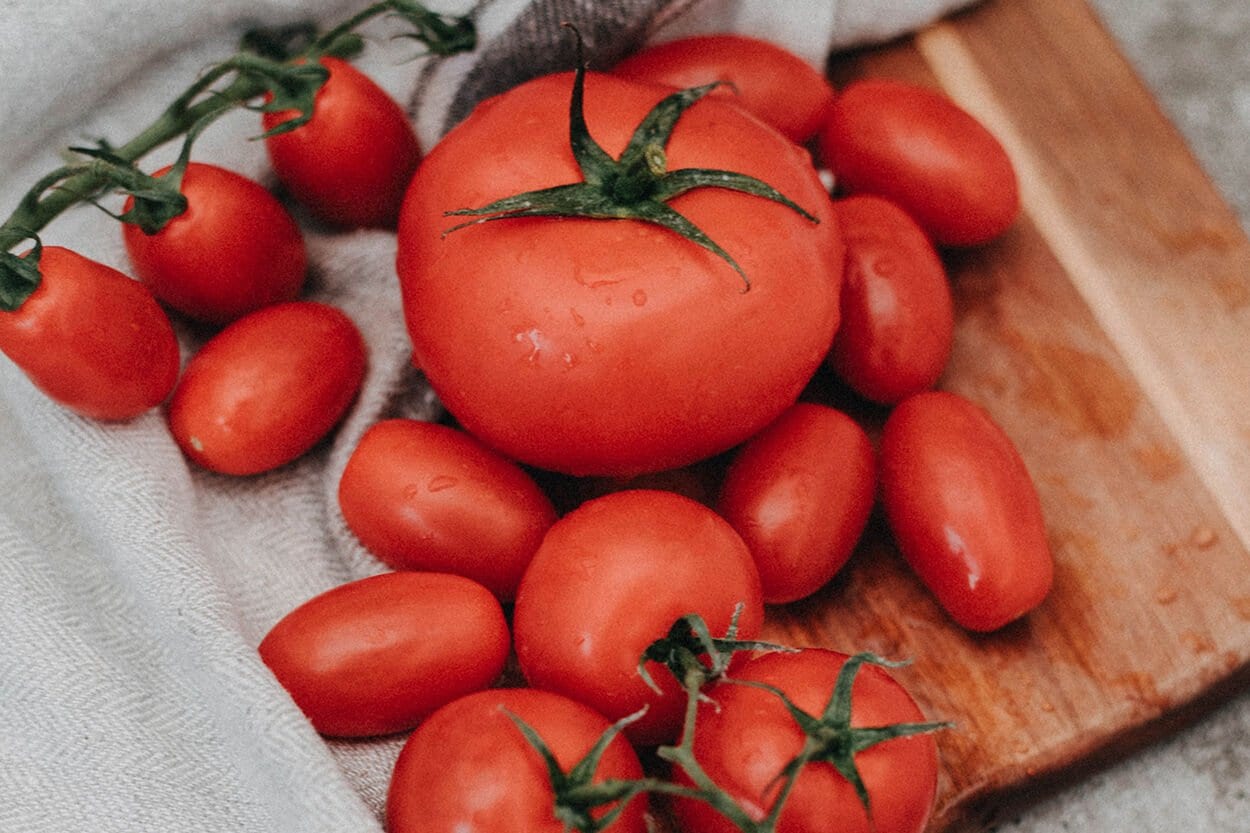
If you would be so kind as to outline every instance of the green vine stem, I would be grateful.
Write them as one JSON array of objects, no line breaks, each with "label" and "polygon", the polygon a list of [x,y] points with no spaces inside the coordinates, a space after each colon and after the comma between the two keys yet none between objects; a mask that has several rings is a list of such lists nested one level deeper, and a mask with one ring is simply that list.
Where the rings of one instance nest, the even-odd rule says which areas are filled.
[{"label": "green vine stem", "polygon": [[[136,215],[118,218],[128,222],[146,221],[145,230],[154,231],[186,209],[177,192],[180,171],[162,181],[141,172],[135,164],[151,151],[181,137],[185,138],[178,164],[185,168],[191,141],[209,124],[238,106],[272,111],[295,110],[300,114],[274,130],[292,130],[311,117],[313,98],[327,76],[315,59],[326,56],[350,58],[362,51],[364,41],[354,31],[370,19],[386,14],[404,19],[412,30],[399,36],[422,41],[431,54],[445,55],[474,48],[476,42],[473,24],[469,18],[438,15],[413,0],[382,0],[367,7],[318,37],[306,26],[289,27],[273,37],[250,32],[243,44],[273,44],[299,34],[307,35],[301,48],[278,57],[244,50],[207,70],[148,126],[123,145],[71,149],[79,159],[42,176],[20,200],[15,210],[0,226],[0,309],[14,312],[37,287],[38,233],[60,214],[79,203],[95,203],[112,190],[132,195],[139,204],[148,199],[165,207],[151,210],[140,207]],[[37,244],[28,261],[10,252],[27,240]]]}]

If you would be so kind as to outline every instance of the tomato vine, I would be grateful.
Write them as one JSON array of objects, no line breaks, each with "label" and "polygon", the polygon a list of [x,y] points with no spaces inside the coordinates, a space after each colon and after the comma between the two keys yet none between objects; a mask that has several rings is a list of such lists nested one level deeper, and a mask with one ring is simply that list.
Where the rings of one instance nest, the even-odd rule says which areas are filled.
[{"label": "tomato vine", "polygon": [[[244,35],[240,52],[209,68],[145,128],[124,144],[69,148],[74,159],[40,178],[20,199],[14,212],[0,226],[0,310],[16,311],[39,285],[40,232],[61,213],[80,203],[95,204],[108,193],[117,192],[134,197],[134,208],[116,219],[137,224],[151,234],[186,210],[186,201],[179,192],[180,175],[189,160],[191,144],[207,126],[235,108],[244,107],[267,112],[293,111],[297,114],[265,135],[292,130],[311,119],[314,98],[329,73],[315,61],[321,57],[352,58],[364,49],[364,40],[355,30],[376,16],[389,15],[404,20],[407,30],[396,36],[420,41],[430,54],[447,55],[475,48],[475,26],[469,17],[436,14],[413,0],[379,0],[320,35],[306,24]],[[171,174],[158,178],[142,172],[136,163],[151,151],[181,137],[184,142]],[[34,244],[24,257],[11,250],[28,241]]]}]

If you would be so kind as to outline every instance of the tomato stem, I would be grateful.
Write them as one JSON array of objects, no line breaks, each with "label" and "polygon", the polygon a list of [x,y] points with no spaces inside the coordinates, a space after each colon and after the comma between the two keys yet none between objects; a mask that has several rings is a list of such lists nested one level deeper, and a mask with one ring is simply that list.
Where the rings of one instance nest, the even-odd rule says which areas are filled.
[{"label": "tomato stem", "polygon": [[[151,234],[186,208],[178,189],[180,174],[190,156],[190,145],[202,130],[222,115],[242,105],[271,111],[294,110],[298,114],[271,132],[291,131],[312,117],[313,98],[328,74],[314,59],[324,56],[356,55],[363,44],[353,30],[374,17],[389,13],[406,21],[413,30],[400,36],[422,41],[433,54],[446,55],[475,48],[474,24],[469,17],[439,15],[412,0],[383,0],[366,7],[320,37],[310,37],[301,50],[278,59],[247,49],[248,44],[273,44],[292,38],[251,33],[244,38],[244,50],[208,69],[154,121],[126,143],[116,147],[102,143],[98,148],[71,148],[77,159],[40,178],[19,202],[12,214],[0,226],[0,310],[15,311],[38,287],[37,261],[14,256],[10,251],[28,241],[38,245],[38,233],[63,212],[80,203],[97,204],[104,195],[115,191],[134,197],[137,210],[115,218],[138,224]],[[154,149],[183,136],[184,142],[175,170],[162,181],[140,171],[136,163]],[[309,25],[287,29],[305,33],[314,31]]]}]

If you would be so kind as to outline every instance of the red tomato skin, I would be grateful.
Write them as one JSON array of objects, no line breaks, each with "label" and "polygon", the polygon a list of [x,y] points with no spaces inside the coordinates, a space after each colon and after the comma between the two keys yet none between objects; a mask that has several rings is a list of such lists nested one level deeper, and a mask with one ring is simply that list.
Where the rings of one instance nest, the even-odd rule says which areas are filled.
[{"label": "red tomato skin", "polygon": [[[507,713],[518,716],[537,731],[565,771],[580,761],[609,727],[609,721],[585,705],[553,693],[531,689],[509,688],[470,694],[439,709],[415,730],[401,751],[394,770],[387,799],[387,833],[464,833],[471,830],[498,833],[563,833],[564,827],[552,814],[553,793],[546,767]],[[609,746],[598,767],[595,782],[608,778],[631,780],[643,777],[639,759],[624,737],[617,737]],[[609,829],[621,833],[644,833],[647,801],[636,797]]]},{"label": "red tomato skin", "polygon": [[486,588],[464,577],[435,573],[393,572],[360,579],[332,588],[297,607],[276,623],[259,645],[260,657],[320,733],[335,737],[371,737],[406,731],[439,707],[466,694],[488,688],[500,678],[509,652],[509,630],[500,604]]},{"label": "red tomato skin", "polygon": [[[776,833],[822,833],[833,830],[849,833],[922,833],[931,814],[937,790],[938,761],[935,738],[930,734],[889,740],[856,754],[856,763],[867,788],[873,812],[872,825],[851,784],[830,763],[814,762],[804,768],[780,818]],[[757,819],[765,818],[777,787],[777,775],[802,748],[804,735],[775,694],[746,686],[723,684],[710,691],[717,707],[701,707],[694,742],[695,755],[708,774]],[[819,716],[827,703],[846,654],[815,648],[792,653],[762,654],[738,666],[734,678],[769,684],[781,689],[805,712]],[[852,725],[859,728],[925,720],[909,693],[879,666],[863,665],[852,687]],[[686,799],[674,802],[680,829],[686,833],[729,833],[738,829],[703,802]],[[677,781],[690,783],[680,774]]]},{"label": "red tomato skin", "polygon": [[163,402],[176,383],[180,364],[179,348],[169,319],[145,286],[113,268],[61,247],[42,247],[40,285],[16,312],[0,311],[0,351],[4,352],[46,396],[80,415],[104,421],[123,421],[136,417]]},{"label": "red tomato skin", "polygon": [[902,555],[952,619],[969,630],[989,632],[1019,618],[1044,601],[1053,580],[1053,562],[1039,498],[1026,466],[1012,442],[984,409],[959,395],[941,390],[914,395],[897,406],[884,424],[880,446],[882,501],[887,519]]},{"label": "red tomato skin", "polygon": [[861,396],[882,404],[895,404],[908,396],[933,387],[945,369],[952,346],[954,321],[953,302],[946,270],[924,231],[901,209],[884,198],[866,194],[835,201],[835,208],[847,246],[847,263],[841,298],[842,321],[828,361],[835,373]]},{"label": "red tomato skin", "polygon": [[892,79],[866,79],[850,83],[840,92],[817,138],[822,159],[832,168],[840,188],[849,193],[872,193],[890,199],[912,216],[939,246],[968,246],[986,243],[1010,228],[1020,210],[1018,183],[1012,162],[999,141],[982,124],[939,91]]},{"label": "red tomato skin", "polygon": [[250,475],[268,471],[293,461],[313,447],[335,427],[359,392],[366,368],[366,346],[352,319],[336,308],[319,302],[296,301],[270,306],[245,316],[217,333],[189,360],[168,404],[167,418],[172,434],[187,457],[202,467],[225,474]]},{"label": "red tomato skin", "polygon": [[[345,60],[326,56],[318,60],[330,73],[315,99],[312,119],[294,130],[266,138],[265,145],[273,170],[296,199],[324,222],[343,227],[394,227],[405,189],[422,156],[417,137],[403,109],[377,83]],[[262,114],[263,128],[268,131],[295,116],[289,110]]]},{"label": "red tomato skin", "polygon": [[346,522],[365,547],[393,569],[424,570],[465,575],[485,585],[503,601],[512,601],[525,568],[557,514],[552,504],[528,473],[462,431],[447,426],[408,419],[391,419],[375,424],[366,432],[347,463],[339,485],[338,498]]},{"label": "red tomato skin", "polygon": [[[185,211],[152,236],[131,223],[122,223],[123,240],[135,272],[159,300],[188,317],[220,326],[267,305],[296,299],[304,286],[307,257],[300,227],[276,197],[258,183],[232,171],[214,165],[193,162],[188,165],[180,188],[188,203]],[[167,174],[167,167],[157,172],[157,177]]]},{"label": "red tomato skin", "polygon": [[865,527],[875,499],[876,477],[875,449],[865,431],[846,414],[821,404],[802,402],[792,407],[770,426],[740,448],[724,477],[717,508],[741,536],[752,554],[760,574],[763,598],[766,603],[786,603],[811,595],[830,580],[849,559]]},{"label": "red tomato skin", "polygon": [[[686,193],[670,202],[734,257],[752,280],[751,290],[723,260],[666,229],[639,221],[535,218],[507,219],[444,233],[457,219],[443,216],[448,209],[477,206],[517,192],[581,180],[568,148],[569,73],[533,80],[483,104],[429,152],[414,178],[401,214],[397,263],[415,361],[458,422],[508,457],[539,468],[575,475],[629,476],[685,466],[734,446],[766,425],[795,400],[827,353],[837,326],[843,251],[827,194],[804,152],[731,105],[705,98],[682,115],[666,151],[670,168],[709,167],[739,171],[765,180],[821,219],[817,225],[768,200],[709,187]],[[591,133],[609,154],[621,154],[636,124],[668,90],[593,73],[587,75],[586,114]]]},{"label": "red tomato skin", "polygon": [[646,747],[674,739],[680,727],[686,697],[668,670],[651,662],[647,668],[664,693],[655,695],[638,672],[638,662],[648,645],[665,636],[676,619],[695,612],[705,619],[714,637],[724,635],[737,605],[743,606],[738,629],[742,639],[753,639],[762,628],[763,610],[758,574],[745,545],[735,531],[712,510],[685,497],[663,491],[633,490],[614,493],[585,503],[552,525],[523,578],[514,607],[513,634],[521,671],[532,686],[573,697],[616,721],[648,705],[648,712],[625,730],[634,743]]},{"label": "red tomato skin", "polygon": [[737,34],[716,33],[685,37],[647,47],[621,61],[611,71],[613,75],[635,81],[659,84],[676,88],[690,88],[721,80],[729,85],[712,93],[726,96],[800,145],[810,139],[827,117],[834,98],[834,88],[822,74],[797,55],[766,40]]}]

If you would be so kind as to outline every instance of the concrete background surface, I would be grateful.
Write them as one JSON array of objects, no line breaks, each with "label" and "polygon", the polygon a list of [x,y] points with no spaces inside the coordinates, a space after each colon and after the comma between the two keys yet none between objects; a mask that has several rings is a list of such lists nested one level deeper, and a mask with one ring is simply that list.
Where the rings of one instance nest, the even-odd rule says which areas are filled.
[{"label": "concrete background surface", "polygon": [[[1250,0],[1089,0],[1121,48],[1190,145],[1197,158],[1240,217],[1243,227],[1250,230]],[[995,828],[1000,833],[1250,833],[1250,694],[1242,693],[1194,725],[1060,792],[1041,798]]]}]

